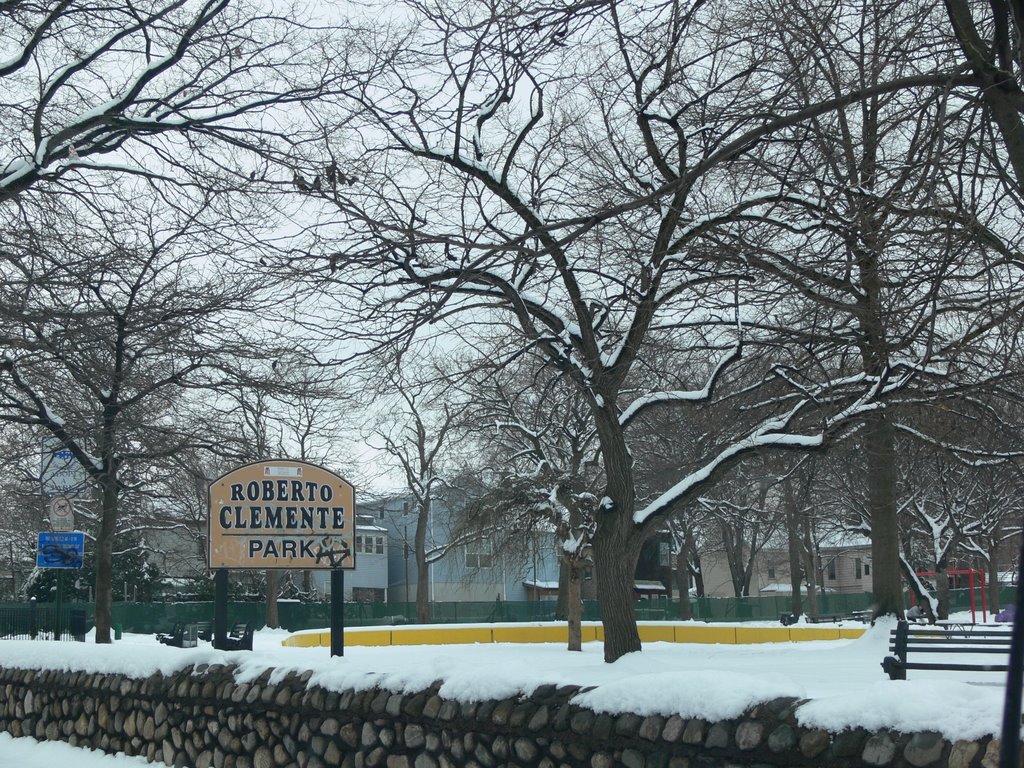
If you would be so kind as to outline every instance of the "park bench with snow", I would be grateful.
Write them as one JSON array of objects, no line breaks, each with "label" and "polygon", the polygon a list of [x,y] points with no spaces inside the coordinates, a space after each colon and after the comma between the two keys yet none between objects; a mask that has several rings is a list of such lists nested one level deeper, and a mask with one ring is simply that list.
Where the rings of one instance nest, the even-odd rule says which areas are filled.
[{"label": "park bench with snow", "polygon": [[[1004,629],[981,625],[967,626],[958,629],[931,625],[917,625],[901,620],[895,629],[890,632],[889,651],[895,655],[885,657],[882,663],[883,670],[894,680],[905,680],[907,669],[926,670],[1003,672],[1008,670],[1008,657],[1012,633]],[[928,660],[907,660],[911,654],[936,654]]]}]

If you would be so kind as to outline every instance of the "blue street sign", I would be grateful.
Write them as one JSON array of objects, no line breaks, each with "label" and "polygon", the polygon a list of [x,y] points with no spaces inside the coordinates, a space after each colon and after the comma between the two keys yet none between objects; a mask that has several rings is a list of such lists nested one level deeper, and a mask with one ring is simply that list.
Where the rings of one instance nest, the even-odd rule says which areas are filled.
[{"label": "blue street sign", "polygon": [[37,567],[44,568],[56,568],[73,569],[82,568],[85,548],[85,534],[81,532],[39,532],[38,537],[37,560]]}]

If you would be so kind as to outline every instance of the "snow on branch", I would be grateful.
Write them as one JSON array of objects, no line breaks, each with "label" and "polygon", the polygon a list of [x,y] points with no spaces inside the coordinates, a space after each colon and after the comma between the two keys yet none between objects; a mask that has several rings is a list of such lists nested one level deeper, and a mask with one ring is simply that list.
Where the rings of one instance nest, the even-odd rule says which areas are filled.
[{"label": "snow on branch", "polygon": [[714,387],[720,376],[729,365],[740,358],[742,354],[741,344],[737,344],[734,348],[729,351],[718,364],[702,388],[698,390],[682,391],[666,391],[651,393],[635,400],[623,411],[619,418],[620,425],[624,427],[645,409],[658,405],[676,402],[699,402],[707,399],[712,395]]},{"label": "snow on branch", "polygon": [[895,423],[894,428],[906,433],[921,441],[946,450],[961,463],[969,467],[979,467],[1004,464],[1009,460],[1024,456],[1024,451],[992,451],[965,447],[944,442],[903,423]]},{"label": "snow on branch", "polygon": [[745,437],[729,445],[699,468],[685,477],[645,507],[636,511],[633,517],[634,524],[643,525],[652,517],[666,513],[681,500],[712,479],[715,475],[744,454],[762,448],[817,448],[823,446],[828,433],[851,420],[881,408],[878,398],[886,392],[898,389],[903,383],[899,381],[886,384],[887,376],[880,376],[862,395],[825,422],[816,434],[787,433],[788,426],[804,408],[814,402],[816,398],[803,399],[788,412],[779,417],[767,420]]}]

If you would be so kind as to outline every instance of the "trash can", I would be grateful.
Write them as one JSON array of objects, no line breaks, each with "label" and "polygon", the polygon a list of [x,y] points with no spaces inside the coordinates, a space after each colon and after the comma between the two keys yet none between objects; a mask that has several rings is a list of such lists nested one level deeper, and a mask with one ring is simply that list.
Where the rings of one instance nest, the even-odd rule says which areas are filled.
[{"label": "trash can", "polygon": [[70,612],[69,627],[69,633],[77,642],[85,642],[86,626],[86,611],[82,609],[72,609]]},{"label": "trash can", "polygon": [[123,625],[121,624],[113,623],[114,635],[114,640],[122,640]]}]

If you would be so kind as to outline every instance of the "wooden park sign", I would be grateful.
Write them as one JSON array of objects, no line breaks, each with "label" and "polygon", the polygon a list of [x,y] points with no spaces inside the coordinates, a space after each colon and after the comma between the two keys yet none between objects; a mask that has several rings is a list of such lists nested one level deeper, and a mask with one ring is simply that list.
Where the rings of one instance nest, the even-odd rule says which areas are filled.
[{"label": "wooden park sign", "polygon": [[328,470],[306,462],[282,459],[248,464],[235,469],[212,482],[209,488],[208,542],[209,566],[214,572],[214,647],[227,650],[228,571],[232,569],[331,569],[331,656],[341,656],[344,652],[344,571],[354,568],[355,502],[353,485]]},{"label": "wooden park sign", "polygon": [[355,567],[355,503],[353,486],[337,475],[321,467],[301,461],[273,460],[241,466],[213,481],[209,488],[209,565],[211,569],[351,569]]}]

